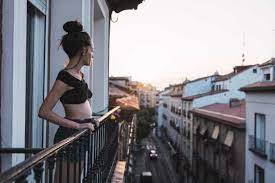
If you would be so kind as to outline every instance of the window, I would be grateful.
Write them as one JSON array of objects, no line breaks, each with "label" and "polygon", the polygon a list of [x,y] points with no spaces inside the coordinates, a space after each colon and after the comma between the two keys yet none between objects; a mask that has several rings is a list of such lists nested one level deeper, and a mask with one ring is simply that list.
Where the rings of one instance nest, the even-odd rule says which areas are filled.
[{"label": "window", "polygon": [[25,141],[26,147],[43,147],[43,140],[44,132],[43,123],[42,119],[38,117],[38,111],[40,106],[43,101],[44,96],[45,76],[45,48],[46,20],[46,16],[32,4],[33,3],[28,2],[27,17],[27,39],[26,62],[26,116]]},{"label": "window", "polygon": [[253,73],[257,73],[257,69],[255,69],[257,68],[253,69]]},{"label": "window", "polygon": [[254,135],[256,140],[255,143],[255,148],[264,152],[265,152],[265,124],[266,118],[265,120],[265,115],[261,114],[255,114],[255,128]]},{"label": "window", "polygon": [[216,85],[216,91],[220,91],[221,89],[221,85]]},{"label": "window", "polygon": [[264,78],[266,81],[270,81],[270,73],[266,74],[264,74]]},{"label": "window", "polygon": [[264,183],[264,169],[255,164],[254,169],[254,183]]},{"label": "window", "polygon": [[266,122],[265,115],[263,114],[255,114],[255,137],[262,140],[265,140],[265,120]]}]

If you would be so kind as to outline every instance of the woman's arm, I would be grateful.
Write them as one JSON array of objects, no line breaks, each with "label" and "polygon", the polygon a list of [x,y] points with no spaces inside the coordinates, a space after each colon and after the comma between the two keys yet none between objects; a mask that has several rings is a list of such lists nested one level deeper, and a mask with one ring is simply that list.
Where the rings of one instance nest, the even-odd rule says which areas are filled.
[{"label": "woman's arm", "polygon": [[62,117],[56,113],[52,111],[52,110],[58,101],[61,96],[69,89],[69,86],[63,82],[59,80],[56,80],[52,88],[42,104],[39,111],[38,115],[39,117],[47,120],[52,122],[56,124],[64,127],[77,129],[81,129],[83,128],[82,125],[68,119],[66,119]]}]

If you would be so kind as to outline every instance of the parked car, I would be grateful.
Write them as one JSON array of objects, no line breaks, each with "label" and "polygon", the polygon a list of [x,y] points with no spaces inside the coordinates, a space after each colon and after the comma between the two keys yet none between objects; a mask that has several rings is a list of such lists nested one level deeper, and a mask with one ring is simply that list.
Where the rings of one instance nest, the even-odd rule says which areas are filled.
[{"label": "parked car", "polygon": [[158,155],[155,149],[153,149],[149,151],[149,158],[152,160],[156,160],[158,157]]},{"label": "parked car", "polygon": [[149,172],[142,172],[140,176],[140,183],[153,183],[152,177],[152,173],[148,171]]}]

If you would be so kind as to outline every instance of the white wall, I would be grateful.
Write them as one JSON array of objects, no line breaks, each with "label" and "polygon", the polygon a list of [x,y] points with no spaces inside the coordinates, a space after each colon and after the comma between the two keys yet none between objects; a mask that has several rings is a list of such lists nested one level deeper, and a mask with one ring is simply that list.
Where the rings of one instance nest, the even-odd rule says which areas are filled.
[{"label": "white wall", "polygon": [[[227,87],[228,91],[226,92],[206,96],[195,99],[194,99],[192,104],[193,108],[197,108],[201,107],[215,103],[228,103],[230,99],[231,98],[235,98],[244,99],[245,97],[245,93],[239,90],[240,88],[255,82],[262,81],[262,73],[261,69],[259,69],[257,65],[248,69],[225,81],[215,82],[215,86],[217,84],[227,85]],[[254,67],[255,68],[257,69],[257,73],[253,73],[253,72]]]},{"label": "white wall", "polygon": [[[3,51],[2,60],[1,83],[1,143],[2,147],[25,147],[25,110],[26,72],[26,42],[27,0],[21,0],[19,1],[3,0],[3,25],[2,29],[3,33]],[[8,157],[2,158],[3,169],[7,169],[7,165],[14,165],[23,160],[24,156],[22,155],[14,155]]]},{"label": "white wall", "polygon": [[[273,66],[269,65],[268,66],[262,67],[262,70],[263,74],[270,74],[270,80],[274,80],[274,76],[275,78],[274,73],[274,66],[272,65]],[[262,75],[263,81],[265,79],[264,76],[265,75]]]},{"label": "white wall", "polygon": [[210,91],[212,86],[212,82],[215,77],[213,76],[209,76],[211,77],[208,77],[204,79],[202,79],[189,83],[186,84],[183,89],[183,96],[190,96],[198,94],[203,93]]},{"label": "white wall", "polygon": [[270,183],[274,182],[275,178],[275,164],[271,163],[268,159],[266,161],[248,150],[249,145],[248,142],[248,135],[254,135],[254,125],[255,121],[254,117],[255,113],[260,113],[266,115],[266,140],[270,143],[275,143],[275,132],[274,134],[275,125],[274,121],[275,117],[275,93],[268,93],[247,93],[246,98],[246,183],[250,180],[254,180],[254,165],[257,164],[265,170],[265,182]]},{"label": "white wall", "polygon": [[92,68],[92,72],[90,76],[92,79],[92,87],[93,93],[92,104],[93,112],[102,114],[108,111],[108,97],[109,63],[109,13],[108,8],[104,0],[98,0],[94,2],[94,24],[93,22],[94,28],[93,36],[95,50],[94,57],[94,62]]},{"label": "white wall", "polygon": [[225,92],[219,93],[212,95],[210,95],[195,99],[192,104],[192,108],[198,108],[208,105],[216,103],[228,103],[230,98],[229,91]]},{"label": "white wall", "polygon": [[167,125],[166,121],[163,120],[163,114],[167,115],[167,111],[166,108],[163,107],[163,103],[165,102],[166,104],[167,100],[167,96],[164,95],[168,93],[172,90],[170,89],[169,89],[164,91],[160,93],[159,92],[159,97],[158,101],[159,99],[158,114],[158,119],[157,124],[158,122],[158,127],[161,127],[162,125],[165,126]]},{"label": "white wall", "polygon": [[[109,40],[108,13],[108,9],[104,0],[93,1],[87,0],[59,0],[57,1],[51,1],[51,16],[50,59],[50,87],[52,86],[56,78],[57,74],[64,66],[64,61],[68,59],[64,51],[60,48],[58,49],[61,39],[65,32],[64,32],[62,27],[64,23],[70,20],[78,20],[84,25],[84,30],[90,33],[94,42],[95,52],[93,66],[84,68],[85,79],[93,92],[92,104],[94,112],[107,108],[108,104],[108,47]],[[58,127],[50,122],[50,126],[49,133],[50,131],[49,139],[50,145],[53,141],[53,138],[57,128]],[[60,101],[54,109],[54,111],[63,116],[65,115]],[[66,11],[60,11],[65,9],[66,7]]]},{"label": "white wall", "polygon": [[[240,88],[253,83],[260,81],[262,81],[262,73],[261,68],[260,70],[258,66],[254,66],[238,74],[230,79],[229,82],[228,90],[230,91],[229,93],[229,97],[234,98],[244,99],[245,97],[245,93],[241,91],[239,91]],[[257,73],[253,73],[253,69],[257,69]]]}]

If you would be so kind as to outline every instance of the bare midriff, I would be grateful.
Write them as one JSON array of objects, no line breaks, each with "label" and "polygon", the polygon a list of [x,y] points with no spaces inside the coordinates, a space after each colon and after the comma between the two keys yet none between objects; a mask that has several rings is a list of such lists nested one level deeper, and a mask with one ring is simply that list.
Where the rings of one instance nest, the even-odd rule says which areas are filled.
[{"label": "bare midriff", "polygon": [[92,112],[90,104],[88,100],[87,99],[84,103],[78,104],[63,104],[65,112],[65,117],[69,119],[78,119],[82,120],[83,119],[87,119],[92,117]]}]

